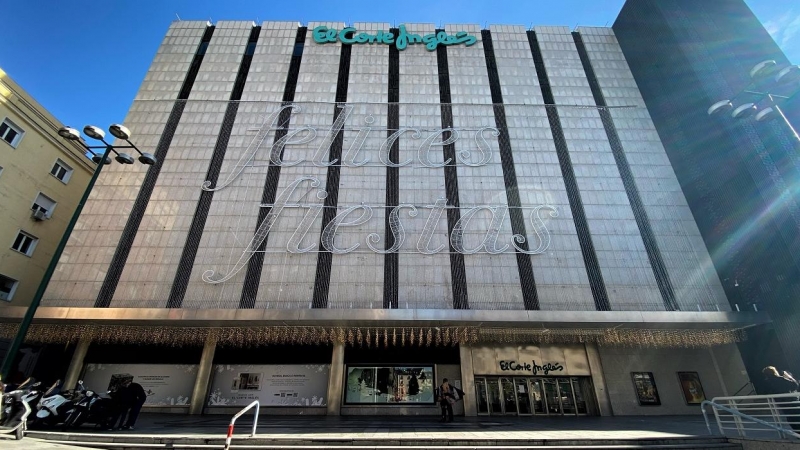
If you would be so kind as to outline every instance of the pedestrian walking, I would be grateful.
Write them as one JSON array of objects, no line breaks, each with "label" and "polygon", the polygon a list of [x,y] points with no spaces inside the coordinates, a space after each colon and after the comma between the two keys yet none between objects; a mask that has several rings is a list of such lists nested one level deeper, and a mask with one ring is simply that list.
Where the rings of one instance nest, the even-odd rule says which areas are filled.
[{"label": "pedestrian walking", "polygon": [[452,422],[453,418],[453,405],[455,402],[455,397],[454,392],[447,378],[444,378],[442,384],[438,389],[438,400],[441,410],[441,417],[440,422]]},{"label": "pedestrian walking", "polygon": [[441,417],[440,422],[453,422],[453,405],[458,401],[462,400],[464,396],[464,392],[458,388],[450,385],[448,379],[444,378],[441,386],[438,388],[437,397],[441,411]]}]

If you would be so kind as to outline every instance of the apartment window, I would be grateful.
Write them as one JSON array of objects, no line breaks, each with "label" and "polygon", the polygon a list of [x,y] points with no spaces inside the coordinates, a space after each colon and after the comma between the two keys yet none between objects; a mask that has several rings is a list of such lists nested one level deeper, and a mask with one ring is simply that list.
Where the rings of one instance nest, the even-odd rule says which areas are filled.
[{"label": "apartment window", "polygon": [[17,126],[6,117],[0,125],[0,138],[6,142],[13,147],[16,148],[19,142],[24,134],[23,130]]},{"label": "apartment window", "polygon": [[18,285],[18,281],[9,277],[0,274],[0,300],[8,301],[10,302]]},{"label": "apartment window", "polygon": [[41,193],[39,193],[32,206],[31,209],[33,211],[33,215],[34,219],[41,220],[47,219],[51,217],[56,204],[54,200],[48,197]]},{"label": "apartment window", "polygon": [[17,236],[11,248],[16,251],[24,254],[28,256],[31,256],[39,239],[31,235],[22,231],[19,231]]},{"label": "apartment window", "polygon": [[52,175],[64,183],[68,183],[73,171],[71,167],[58,158],[50,172]]}]

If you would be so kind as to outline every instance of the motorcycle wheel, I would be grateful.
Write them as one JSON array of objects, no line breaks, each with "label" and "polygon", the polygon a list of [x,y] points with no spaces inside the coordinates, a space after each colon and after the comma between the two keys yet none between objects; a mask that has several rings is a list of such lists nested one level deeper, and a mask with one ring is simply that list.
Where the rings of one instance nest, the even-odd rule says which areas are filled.
[{"label": "motorcycle wheel", "polygon": [[79,418],[80,420],[81,413],[80,411],[76,411],[71,414],[66,418],[64,423],[62,426],[62,431],[66,431],[70,428],[75,427],[78,422]]}]

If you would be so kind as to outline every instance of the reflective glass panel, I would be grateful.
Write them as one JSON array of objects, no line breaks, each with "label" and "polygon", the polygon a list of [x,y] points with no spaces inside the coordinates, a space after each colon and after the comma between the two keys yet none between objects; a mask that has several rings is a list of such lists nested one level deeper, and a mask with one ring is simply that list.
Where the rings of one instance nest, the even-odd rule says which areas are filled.
[{"label": "reflective glass panel", "polygon": [[527,379],[521,378],[515,378],[516,393],[517,395],[518,413],[521,415],[528,415],[532,413],[529,394],[528,389]]},{"label": "reflective glass panel", "polygon": [[571,380],[568,378],[558,378],[558,384],[562,406],[562,410],[563,414],[576,414],[576,410],[574,398],[573,396]]}]

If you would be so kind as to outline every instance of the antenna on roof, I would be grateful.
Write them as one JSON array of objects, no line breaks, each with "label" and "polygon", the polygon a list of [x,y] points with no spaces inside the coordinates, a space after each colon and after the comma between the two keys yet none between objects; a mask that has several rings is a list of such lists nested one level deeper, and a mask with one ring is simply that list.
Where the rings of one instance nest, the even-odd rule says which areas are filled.
[{"label": "antenna on roof", "polygon": [[579,27],[579,22],[578,24],[577,22],[573,29],[573,31],[577,30],[578,25]]},{"label": "antenna on roof", "polygon": [[608,25],[609,21],[607,21],[604,26],[607,27],[608,27]]},{"label": "antenna on roof", "polygon": [[529,30],[533,30],[534,26],[532,22],[530,25],[530,26]]},{"label": "antenna on roof", "polygon": [[178,14],[177,11],[175,14],[177,18],[178,21],[181,21],[181,19]]}]

